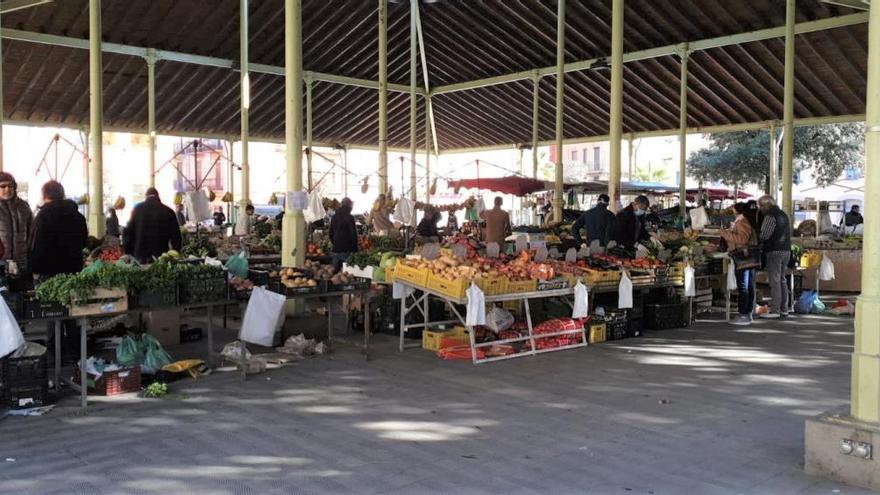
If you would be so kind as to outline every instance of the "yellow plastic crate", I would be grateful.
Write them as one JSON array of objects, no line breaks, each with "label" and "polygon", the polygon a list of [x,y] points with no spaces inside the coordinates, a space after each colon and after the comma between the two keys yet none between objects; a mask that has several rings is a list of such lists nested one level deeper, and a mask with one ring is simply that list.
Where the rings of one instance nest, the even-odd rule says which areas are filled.
[{"label": "yellow plastic crate", "polygon": [[418,269],[399,263],[397,263],[395,271],[395,280],[406,282],[413,285],[421,287],[426,287],[429,273],[426,269]]},{"label": "yellow plastic crate", "polygon": [[470,282],[466,278],[461,278],[454,280],[450,280],[439,277],[433,274],[428,274],[426,287],[430,290],[434,291],[442,295],[455,299],[459,299],[464,297]]},{"label": "yellow plastic crate", "polygon": [[669,265],[668,274],[668,278],[672,279],[675,278],[682,278],[684,274],[684,270],[685,266],[683,262],[678,262],[673,264]]},{"label": "yellow plastic crate", "polygon": [[397,268],[397,264],[396,264],[386,268],[385,273],[385,281],[390,283],[394,281],[396,273]]},{"label": "yellow plastic crate", "polygon": [[507,281],[505,293],[508,294],[516,294],[534,292],[537,290],[537,280],[533,279],[532,280],[522,281]]},{"label": "yellow plastic crate", "polygon": [[822,254],[818,252],[814,252],[806,252],[801,255],[800,261],[800,265],[805,268],[809,268],[816,267],[820,265],[822,260]]},{"label": "yellow plastic crate", "polygon": [[503,277],[491,277],[478,280],[476,284],[487,296],[491,296],[504,294],[507,286],[507,279]]},{"label": "yellow plastic crate", "polygon": [[602,323],[590,324],[588,331],[588,341],[590,344],[603,342],[607,340],[606,329],[607,331],[606,325],[603,321]]},{"label": "yellow plastic crate", "polygon": [[469,345],[470,342],[469,337],[466,333],[458,334],[455,329],[442,331],[434,331],[425,329],[422,333],[422,348],[431,351],[437,351],[444,348],[459,345]]}]

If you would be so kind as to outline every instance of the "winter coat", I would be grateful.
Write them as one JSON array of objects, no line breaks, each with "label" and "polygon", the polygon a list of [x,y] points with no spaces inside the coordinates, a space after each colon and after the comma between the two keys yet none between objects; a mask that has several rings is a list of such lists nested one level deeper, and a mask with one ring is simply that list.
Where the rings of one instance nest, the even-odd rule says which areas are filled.
[{"label": "winter coat", "polygon": [[106,217],[106,235],[111,236],[120,237],[120,227],[118,217],[115,215]]},{"label": "winter coat", "polygon": [[182,242],[180,229],[175,212],[170,208],[161,203],[157,196],[149,196],[145,201],[137,205],[133,210],[131,218],[124,232],[124,246],[126,254],[130,254],[142,261],[147,261],[154,257],[159,257],[170,249],[180,250]]},{"label": "winter coat", "polygon": [[748,221],[743,215],[738,215],[731,229],[723,230],[720,233],[721,237],[727,242],[728,251],[732,251],[746,249],[750,247],[757,246],[758,242],[757,234]]},{"label": "winter coat", "polygon": [[583,213],[578,220],[576,220],[572,227],[572,233],[577,244],[580,245],[583,241],[580,234],[581,227],[586,231],[586,243],[589,244],[594,240],[598,240],[601,246],[605,246],[614,223],[614,214],[607,209],[608,204],[600,203]]},{"label": "winter coat", "polygon": [[352,253],[358,251],[358,240],[354,217],[351,214],[351,207],[342,206],[337,209],[330,222],[329,234],[334,253]]},{"label": "winter coat", "polygon": [[46,203],[34,218],[30,246],[31,272],[45,278],[60,274],[78,273],[83,267],[83,253],[88,235],[86,220],[78,210],[77,204],[69,200],[59,200]]},{"label": "winter coat", "polygon": [[618,245],[628,248],[633,248],[636,243],[650,238],[645,228],[644,223],[635,213],[633,206],[629,205],[618,213],[615,219],[614,226],[614,239]]},{"label": "winter coat", "polygon": [[0,240],[5,248],[5,259],[15,261],[18,266],[20,272],[27,269],[29,242],[32,226],[33,214],[28,204],[16,196],[9,200],[0,200]]}]

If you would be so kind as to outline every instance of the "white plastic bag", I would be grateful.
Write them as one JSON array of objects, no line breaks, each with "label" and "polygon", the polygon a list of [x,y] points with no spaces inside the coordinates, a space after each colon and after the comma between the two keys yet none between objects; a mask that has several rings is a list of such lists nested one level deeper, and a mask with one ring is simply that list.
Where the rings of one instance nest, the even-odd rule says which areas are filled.
[{"label": "white plastic bag", "polygon": [[475,209],[478,216],[481,213],[486,210],[486,208],[484,200],[482,197],[478,197],[480,198],[477,198],[475,204]]},{"label": "white plastic bag", "polygon": [[496,242],[490,242],[486,244],[486,256],[490,258],[497,258],[500,253],[500,245]]},{"label": "white plastic bag", "polygon": [[619,294],[618,309],[628,309],[633,307],[633,285],[626,271],[621,271],[621,280],[619,284]]},{"label": "white plastic bag", "polygon": [[691,226],[693,230],[702,231],[709,222],[708,219],[708,215],[707,215],[704,207],[701,206],[693,209],[689,212],[691,220]]},{"label": "white plastic bag", "polygon": [[275,333],[282,323],[284,315],[283,310],[286,299],[284,295],[268,291],[261,287],[255,287],[250,297],[242,324],[239,337],[243,341],[268,347],[273,344]]},{"label": "white plastic bag", "polygon": [[0,297],[0,357],[6,356],[14,352],[25,344],[24,338],[16,319],[8,307],[4,298]]},{"label": "white plastic bag", "polygon": [[573,319],[585,318],[589,315],[588,300],[588,288],[583,284],[579,280],[574,288],[574,301],[572,315]]},{"label": "white plastic bag", "polygon": [[316,191],[312,191],[308,196],[308,207],[303,211],[303,215],[307,223],[311,223],[323,219],[326,215],[326,211],[323,206],[322,200],[320,194]]},{"label": "white plastic bag", "polygon": [[402,299],[408,296],[414,292],[414,290],[412,287],[398,283],[399,282],[394,282],[392,286],[392,298],[396,300]]},{"label": "white plastic bag", "polygon": [[467,291],[467,304],[466,325],[470,327],[478,325],[486,325],[485,297],[483,292],[479,287],[472,283]]},{"label": "white plastic bag", "polygon": [[514,324],[515,319],[509,311],[499,307],[494,307],[487,317],[485,325],[495,333],[498,333],[508,329]]},{"label": "white plastic bag", "polygon": [[184,203],[187,213],[189,221],[197,223],[207,220],[211,220],[213,217],[210,206],[210,203],[206,194],[203,190],[187,192],[184,196]]},{"label": "white plastic bag", "polygon": [[393,214],[394,220],[400,222],[401,224],[410,226],[415,225],[415,203],[408,198],[400,198],[398,201]]},{"label": "white plastic bag", "polygon": [[528,243],[526,235],[518,234],[515,239],[515,252],[519,253],[528,249]]},{"label": "white plastic bag", "polygon": [[650,253],[650,252],[647,247],[640,243],[637,244],[636,253],[636,259],[642,259],[647,257]]},{"label": "white plastic bag", "polygon": [[695,271],[693,267],[688,264],[684,270],[684,295],[687,297],[694,297],[696,294]]},{"label": "white plastic bag", "polygon": [[818,277],[820,281],[829,281],[835,279],[835,270],[833,262],[824,254],[818,271]]},{"label": "white plastic bag", "polygon": [[738,289],[738,285],[735,272],[735,265],[734,260],[730,257],[729,262],[727,276],[727,291],[735,291]]},{"label": "white plastic bag", "polygon": [[548,255],[548,250],[544,247],[540,247],[535,250],[534,261],[541,263],[546,262]]}]

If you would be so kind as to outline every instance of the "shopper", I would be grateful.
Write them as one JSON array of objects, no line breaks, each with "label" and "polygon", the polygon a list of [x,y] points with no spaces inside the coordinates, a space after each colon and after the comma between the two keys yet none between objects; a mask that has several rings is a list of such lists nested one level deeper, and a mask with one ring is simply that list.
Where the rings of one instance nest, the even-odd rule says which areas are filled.
[{"label": "shopper", "polygon": [[391,214],[393,210],[393,201],[384,194],[380,194],[375,201],[370,213],[370,222],[375,233],[379,235],[389,235],[395,232],[394,225],[390,219]]},{"label": "shopper", "polygon": [[346,197],[341,201],[340,206],[332,217],[330,222],[329,235],[332,246],[331,256],[333,257],[334,269],[337,270],[341,267],[341,263],[352,253],[358,251],[358,237],[354,218],[351,213],[353,206],[352,200]]},{"label": "shopper", "polygon": [[422,219],[417,226],[416,233],[419,243],[423,244],[440,242],[440,235],[437,225],[442,216],[436,208],[430,206],[426,208]]},{"label": "shopper", "polygon": [[17,196],[17,184],[14,177],[10,174],[5,172],[0,172],[0,241],[5,247],[5,259],[14,261],[19,274],[27,273],[28,263],[29,242],[33,218],[33,214],[28,204]]},{"label": "shopper", "polygon": [[222,227],[226,221],[226,217],[223,212],[222,207],[216,207],[213,216],[214,225],[217,227]]},{"label": "shopper", "polygon": [[608,194],[601,194],[598,198],[596,205],[582,214],[572,225],[572,233],[578,246],[585,242],[581,235],[582,227],[586,233],[586,244],[590,244],[596,239],[601,246],[605,246],[609,238],[611,229],[614,223],[614,214],[607,210],[610,200]]},{"label": "shopper", "polygon": [[86,220],[78,210],[76,203],[65,198],[64,187],[58,181],[49,181],[42,186],[43,205],[34,219],[30,247],[31,270],[38,281],[60,274],[78,273],[83,267],[83,252],[88,234]]},{"label": "shopper", "polygon": [[178,226],[182,227],[186,224],[187,220],[184,210],[184,205],[179,203],[176,207],[176,215]]},{"label": "shopper", "polygon": [[236,220],[235,229],[235,235],[242,236],[248,236],[252,231],[255,220],[255,210],[253,204],[248,204],[245,208],[245,213]]},{"label": "shopper", "polygon": [[146,200],[134,207],[128,224],[125,229],[124,244],[126,254],[130,254],[144,262],[160,256],[170,249],[180,250],[182,242],[180,229],[175,212],[161,202],[157,190],[152,187],[146,190]]},{"label": "shopper", "polygon": [[502,248],[506,238],[509,234],[511,227],[508,213],[501,208],[503,204],[503,198],[499,196],[494,199],[494,206],[491,210],[486,210],[480,213],[480,217],[485,220],[486,224],[484,232],[484,243],[495,242]]},{"label": "shopper", "polygon": [[788,316],[789,300],[789,294],[786,279],[786,271],[791,255],[791,233],[789,217],[776,204],[775,200],[769,196],[763,196],[758,201],[758,207],[763,216],[759,237],[765,259],[765,267],[771,294],[770,312],[762,314],[761,317],[774,319]]},{"label": "shopper", "polygon": [[107,213],[105,221],[106,225],[106,235],[119,239],[120,235],[120,227],[118,217],[115,210],[111,207],[107,209]]},{"label": "shopper", "polygon": [[644,223],[644,216],[650,205],[648,198],[643,195],[638,195],[632,203],[618,213],[615,218],[613,230],[614,234],[613,238],[618,245],[630,250],[635,249],[636,244],[642,241],[648,241],[650,237],[646,230]]},{"label": "shopper", "polygon": [[[720,231],[721,237],[725,240],[732,259],[739,260],[745,267],[750,257],[759,256],[757,232],[745,215],[750,212],[746,203],[738,203],[734,206],[737,216],[730,229],[724,229]],[[735,267],[738,293],[738,316],[731,323],[735,325],[750,325],[755,305],[755,281],[756,267],[748,266],[743,268]]]},{"label": "shopper", "polygon": [[445,228],[446,230],[446,235],[453,236],[459,232],[459,226],[457,217],[454,211],[449,211],[447,215],[447,223]]}]

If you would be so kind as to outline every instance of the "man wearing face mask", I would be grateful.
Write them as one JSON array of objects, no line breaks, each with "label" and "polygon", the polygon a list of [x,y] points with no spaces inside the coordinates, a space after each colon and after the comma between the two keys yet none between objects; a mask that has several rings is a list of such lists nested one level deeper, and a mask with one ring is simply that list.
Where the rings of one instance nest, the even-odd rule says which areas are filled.
[{"label": "man wearing face mask", "polygon": [[649,207],[649,201],[646,196],[640,195],[628,206],[616,214],[614,229],[614,239],[618,245],[628,249],[633,249],[638,242],[644,241],[648,241],[650,237],[645,228],[644,221],[644,216]]},{"label": "man wearing face mask", "polygon": [[[615,217],[613,213],[607,210],[610,201],[609,196],[605,194],[600,194],[595,206],[583,213],[580,217],[572,226],[572,231],[575,241],[578,246],[583,243],[590,244],[593,240],[598,240],[601,246],[606,246]],[[585,239],[581,235],[581,229],[585,230],[586,234]]]}]

